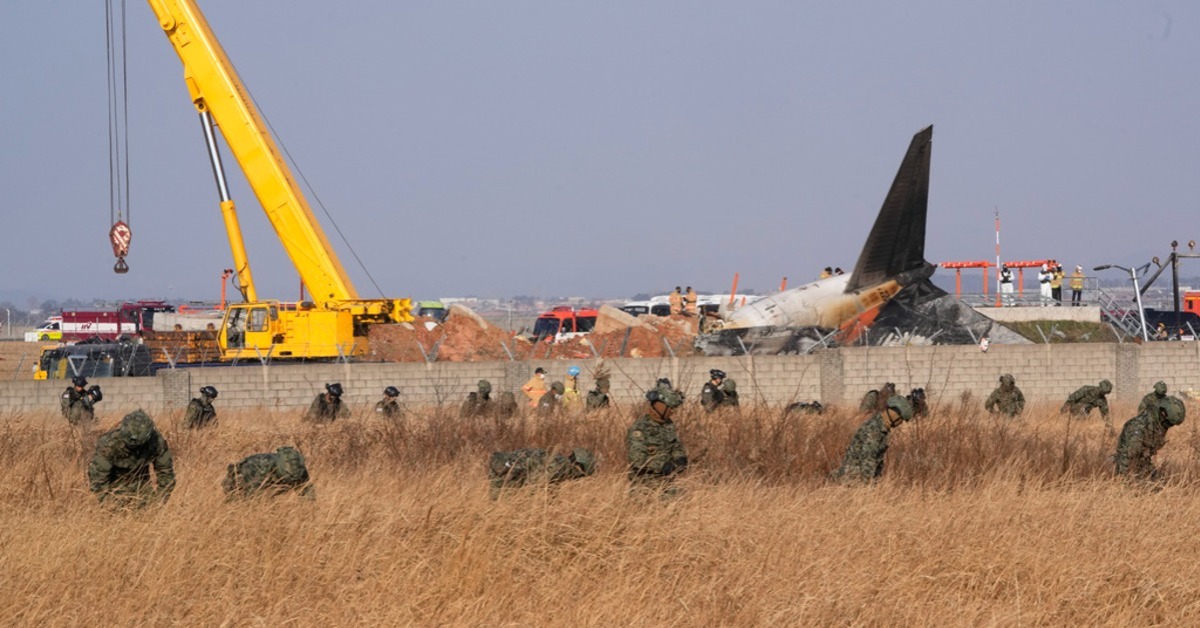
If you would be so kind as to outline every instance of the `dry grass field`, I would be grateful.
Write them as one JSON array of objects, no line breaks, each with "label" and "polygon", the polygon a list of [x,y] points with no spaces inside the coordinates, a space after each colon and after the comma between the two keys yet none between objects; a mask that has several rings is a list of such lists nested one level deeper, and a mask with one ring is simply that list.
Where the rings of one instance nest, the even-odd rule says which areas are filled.
[{"label": "dry grass field", "polygon": [[[823,478],[838,462],[858,419],[846,413],[780,419],[778,409],[743,410],[739,416],[685,412],[677,421],[694,463],[676,499],[630,494],[624,475],[624,432],[634,409],[583,418],[466,423],[431,410],[392,425],[368,415],[325,426],[302,425],[293,414],[224,413],[215,429],[197,433],[178,427],[178,416],[156,416],[175,453],[179,486],[168,504],[139,512],[106,512],[86,490],[84,471],[95,435],[76,432],[50,413],[7,415],[0,422],[0,616],[17,625],[297,625],[555,625],[620,626],[717,625],[1014,625],[1195,625],[1200,619],[1200,565],[1195,547],[1200,526],[1200,440],[1195,415],[1170,433],[1159,462],[1168,479],[1155,487],[1130,485],[1112,477],[1109,460],[1115,441],[1098,419],[1069,421],[1045,407],[1016,423],[996,422],[980,412],[978,399],[953,399],[895,432],[883,481],[868,487],[830,486]],[[597,476],[552,487],[530,487],[490,501],[483,464],[492,449],[594,446],[603,465]],[[281,498],[226,504],[219,487],[227,463],[290,443],[307,454],[318,499]],[[101,427],[112,427],[126,409],[102,408]]]}]

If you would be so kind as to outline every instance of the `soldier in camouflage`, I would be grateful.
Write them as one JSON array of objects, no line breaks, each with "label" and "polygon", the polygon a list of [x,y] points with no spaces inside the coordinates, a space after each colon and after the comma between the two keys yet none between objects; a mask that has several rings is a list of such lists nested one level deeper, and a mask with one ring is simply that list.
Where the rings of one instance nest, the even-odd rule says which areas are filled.
[{"label": "soldier in camouflage", "polygon": [[[82,426],[89,427],[94,425],[95,421],[94,406],[104,398],[99,385],[91,385],[78,396],[72,395],[66,414],[69,423],[73,426]],[[76,378],[81,381],[87,382],[82,378]],[[68,394],[64,392],[64,400]]]},{"label": "soldier in camouflage", "polygon": [[672,412],[684,402],[682,396],[675,391],[656,388],[647,392],[648,411],[635,421],[627,432],[627,446],[630,478],[636,484],[654,484],[669,480],[686,469],[688,465],[687,453],[678,436],[675,425],[671,419]]},{"label": "soldier in camouflage", "polygon": [[330,422],[349,415],[349,410],[343,403],[341,399],[343,392],[342,386],[338,383],[327,383],[325,386],[326,392],[320,394],[316,397],[303,417],[305,421],[322,423],[323,422]]},{"label": "soldier in camouflage", "polygon": [[879,389],[873,389],[868,391],[863,397],[860,403],[859,412],[876,413],[884,411],[888,399],[897,393],[895,384],[891,382],[887,382]]},{"label": "soldier in camouflage", "polygon": [[518,413],[519,407],[515,399],[515,394],[510,391],[501,392],[500,398],[495,408],[495,416],[499,419],[506,419],[511,418]]},{"label": "soldier in camouflage", "polygon": [[[171,450],[149,416],[140,409],[125,416],[118,427],[100,436],[93,458],[87,470],[90,489],[102,503],[111,503],[122,506],[144,506],[156,501],[166,501],[176,485]],[[150,477],[153,468],[153,485]]]},{"label": "soldier in camouflage", "polygon": [[260,453],[249,456],[237,463],[228,465],[226,478],[221,482],[228,499],[251,497],[260,494],[267,495],[280,495],[292,490],[309,499],[315,496],[303,455],[292,446],[279,447],[274,453]]},{"label": "soldier in camouflage", "polygon": [[725,400],[725,394],[722,389],[722,385],[726,377],[726,373],[719,369],[712,369],[710,372],[710,380],[705,383],[702,389],[700,402],[702,407],[709,412],[715,411],[718,407],[722,406]]},{"label": "soldier in camouflage", "polygon": [[498,498],[503,489],[519,487],[532,483],[543,482],[553,484],[568,480],[581,478],[592,475],[596,469],[595,459],[591,450],[583,448],[575,448],[569,455],[557,454],[550,455],[545,449],[526,448],[518,450],[492,453],[489,462],[490,495],[494,499]]},{"label": "soldier in camouflage", "polygon": [[722,402],[722,407],[731,407],[736,408],[740,406],[740,403],[738,394],[736,381],[727,377],[722,385],[722,391],[725,397]]},{"label": "soldier in camouflage", "polygon": [[1164,381],[1159,381],[1154,384],[1153,391],[1145,395],[1139,405],[1137,410],[1137,414],[1141,414],[1161,403],[1166,398],[1167,390],[1167,386]]},{"label": "soldier in camouflage", "polygon": [[586,411],[597,410],[609,407],[610,403],[609,395],[610,387],[610,381],[607,375],[597,375],[594,389],[588,392],[586,398]]},{"label": "soldier in camouflage", "polygon": [[809,414],[823,414],[825,408],[817,399],[810,402],[794,402],[785,407],[783,414],[785,417],[792,413]]},{"label": "soldier in camouflage", "polygon": [[1153,464],[1153,457],[1164,444],[1167,430],[1182,423],[1186,412],[1183,402],[1176,398],[1166,397],[1128,421],[1124,426],[1119,437],[1115,458],[1116,475],[1145,480],[1156,479],[1159,475]]},{"label": "soldier in camouflage", "polygon": [[565,390],[564,382],[554,381],[551,385],[549,391],[542,395],[537,404],[537,415],[544,417],[548,417],[556,415],[561,407],[561,403]]},{"label": "soldier in camouflage", "polygon": [[1004,374],[999,379],[999,386],[990,394],[985,403],[985,408],[988,412],[1001,415],[1007,418],[1014,418],[1022,413],[1025,405],[1025,399],[1021,390],[1016,386],[1014,377],[1010,374]]},{"label": "soldier in camouflage", "polygon": [[1077,416],[1088,416],[1093,408],[1098,408],[1105,423],[1111,430],[1111,421],[1109,417],[1109,409],[1106,397],[1112,390],[1112,383],[1105,378],[1096,386],[1084,385],[1071,394],[1060,409],[1060,413],[1068,412]]},{"label": "soldier in camouflage", "polygon": [[470,392],[460,407],[459,418],[470,418],[487,416],[493,413],[493,402],[490,397],[492,386],[488,380],[479,380],[477,383],[477,391]]},{"label": "soldier in camouflage", "polygon": [[383,399],[376,403],[375,408],[375,412],[378,417],[390,419],[402,416],[402,410],[398,402],[399,390],[394,386],[387,386],[383,392]]},{"label": "soldier in camouflage", "polygon": [[832,480],[843,483],[862,482],[870,482],[881,476],[884,468],[884,457],[888,448],[888,441],[891,430],[912,417],[912,408],[907,399],[898,395],[893,395],[886,400],[884,410],[877,413],[861,425],[855,433],[843,459],[841,466],[830,474]]},{"label": "soldier in camouflage", "polygon": [[84,397],[86,394],[87,378],[80,376],[76,376],[72,378],[72,385],[67,387],[62,394],[60,398],[61,413],[64,418],[70,419],[70,408],[76,401]]},{"label": "soldier in camouflage", "polygon": [[184,416],[184,424],[187,428],[196,429],[216,424],[216,413],[212,402],[218,395],[218,391],[212,386],[205,386],[200,389],[200,397],[192,399],[189,403]]}]

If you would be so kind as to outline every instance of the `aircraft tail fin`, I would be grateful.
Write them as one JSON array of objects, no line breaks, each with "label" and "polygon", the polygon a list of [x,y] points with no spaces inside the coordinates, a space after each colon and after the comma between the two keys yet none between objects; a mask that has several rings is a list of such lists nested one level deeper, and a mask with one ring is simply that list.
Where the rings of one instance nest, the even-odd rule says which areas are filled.
[{"label": "aircraft tail fin", "polygon": [[925,267],[924,250],[929,184],[932,125],[915,134],[863,248],[846,288],[849,292],[873,285],[905,272]]}]

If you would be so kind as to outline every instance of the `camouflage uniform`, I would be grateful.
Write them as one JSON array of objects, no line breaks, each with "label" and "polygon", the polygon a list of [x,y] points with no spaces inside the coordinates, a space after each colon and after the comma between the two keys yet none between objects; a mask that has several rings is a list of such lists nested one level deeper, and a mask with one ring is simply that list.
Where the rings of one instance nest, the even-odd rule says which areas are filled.
[{"label": "camouflage uniform", "polygon": [[479,380],[477,384],[477,391],[470,392],[460,407],[459,418],[470,418],[487,416],[493,413],[494,409],[490,394],[492,387],[489,381],[485,380]]},{"label": "camouflage uniform", "polygon": [[523,486],[529,483],[540,482],[556,483],[588,476],[595,472],[594,456],[590,450],[576,447],[569,455],[556,454],[549,456],[545,449],[525,448],[519,450],[504,452],[494,452],[489,459],[489,479],[492,499],[499,496],[502,489]]},{"label": "camouflage uniform", "polygon": [[1010,374],[1003,374],[999,380],[999,386],[990,394],[985,403],[985,409],[991,413],[998,413],[1008,418],[1014,418],[1022,413],[1025,405],[1025,399],[1021,390],[1016,386],[1014,377]]},{"label": "camouflage uniform", "polygon": [[823,414],[824,410],[824,406],[818,401],[814,400],[810,402],[795,402],[788,405],[784,411],[784,416],[793,412],[797,412],[807,414]]},{"label": "camouflage uniform", "polygon": [[887,400],[896,393],[895,383],[888,382],[880,389],[873,389],[868,391],[861,400],[859,408],[859,412],[869,412],[874,413],[883,411]]},{"label": "camouflage uniform", "polygon": [[374,408],[377,415],[386,418],[395,418],[401,416],[402,412],[401,406],[395,398],[389,398],[378,401]]},{"label": "camouflage uniform", "polygon": [[659,416],[653,406],[657,401],[672,409],[682,404],[682,396],[672,390],[664,394],[657,387],[646,394],[652,409],[634,422],[627,432],[626,439],[631,480],[641,483],[651,483],[669,478],[685,470],[688,464],[687,453],[678,436],[675,425],[669,418],[669,411],[665,412],[666,416]]},{"label": "camouflage uniform", "polygon": [[95,421],[94,408],[94,398],[89,392],[72,400],[67,411],[68,422],[75,427],[84,424],[90,424]]},{"label": "camouflage uniform", "polygon": [[222,487],[229,499],[240,497],[248,497],[258,494],[279,495],[293,490],[306,497],[314,498],[314,492],[303,455],[293,447],[280,447],[273,453],[261,453],[252,455],[235,464],[228,465],[226,478],[222,481]]},{"label": "camouflage uniform", "polygon": [[510,418],[516,415],[519,409],[514,393],[510,391],[506,391],[501,394],[499,401],[495,407],[495,416],[500,419],[505,419]]},{"label": "camouflage uniform", "polygon": [[1115,458],[1116,474],[1139,479],[1152,479],[1158,476],[1152,461],[1153,457],[1165,443],[1165,436],[1168,429],[1182,423],[1185,417],[1185,406],[1178,398],[1164,398],[1161,402],[1150,407],[1146,412],[1140,413],[1125,424],[1119,437]]},{"label": "camouflage uniform", "polygon": [[198,398],[194,398],[190,401],[184,416],[184,425],[189,428],[200,428],[215,424],[216,420],[216,413],[210,399],[203,395]]},{"label": "camouflage uniform", "polygon": [[1142,414],[1157,406],[1166,398],[1167,388],[1165,382],[1161,381],[1155,383],[1153,391],[1144,396],[1137,409],[1137,414]]},{"label": "camouflage uniform", "polygon": [[610,380],[606,377],[596,379],[595,388],[587,393],[586,402],[586,410],[596,410],[609,407],[610,401],[608,393],[610,389]]},{"label": "camouflage uniform", "polygon": [[735,380],[731,379],[726,379],[722,386],[722,391],[724,395],[724,398],[721,405],[724,407],[739,407],[740,403],[738,393],[736,389],[737,386]]},{"label": "camouflage uniform", "polygon": [[66,388],[62,394],[60,399],[61,413],[64,418],[70,418],[70,408],[75,402],[87,394],[83,386],[72,385]]},{"label": "camouflage uniform", "polygon": [[885,410],[876,414],[861,425],[855,433],[846,452],[841,466],[830,474],[831,479],[841,482],[870,482],[882,475],[884,464],[884,457],[888,448],[888,441],[891,429],[900,423],[912,419],[912,409],[907,399],[896,394],[887,399]]},{"label": "camouflage uniform", "polygon": [[715,384],[711,381],[704,383],[701,394],[701,406],[709,412],[715,411],[718,407],[722,405],[725,399],[725,395],[721,388],[721,384]]},{"label": "camouflage uniform", "polygon": [[561,399],[565,390],[564,383],[556,381],[551,384],[550,390],[547,393],[542,395],[537,404],[537,412],[539,416],[546,417],[555,415],[561,407]]},{"label": "camouflage uniform", "polygon": [[1078,389],[1069,396],[1060,411],[1070,411],[1073,415],[1088,416],[1093,408],[1098,408],[1106,425],[1112,426],[1109,417],[1109,409],[1106,396],[1112,389],[1111,382],[1106,379],[1100,381],[1098,386],[1085,385]]},{"label": "camouflage uniform", "polygon": [[[165,501],[174,488],[175,482],[172,454],[165,440],[155,427],[150,417],[142,409],[125,416],[118,427],[100,436],[93,458],[87,470],[90,489],[102,503],[110,498],[122,505],[143,506],[157,499]],[[151,485],[150,467],[153,467],[155,486]]]},{"label": "camouflage uniform", "polygon": [[338,418],[346,418],[349,414],[349,410],[343,403],[339,397],[329,395],[326,393],[320,393],[314,400],[303,418],[307,421],[316,422],[331,422]]}]

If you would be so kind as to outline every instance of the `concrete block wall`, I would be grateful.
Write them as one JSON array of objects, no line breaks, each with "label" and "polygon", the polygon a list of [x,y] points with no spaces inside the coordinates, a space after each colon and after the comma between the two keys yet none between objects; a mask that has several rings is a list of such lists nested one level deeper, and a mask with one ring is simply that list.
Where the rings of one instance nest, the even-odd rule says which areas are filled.
[{"label": "concrete block wall", "polygon": [[[975,346],[879,347],[846,348],[801,356],[754,356],[710,358],[632,358],[605,360],[617,402],[636,402],[659,377],[668,377],[692,400],[696,400],[711,368],[720,368],[737,381],[743,400],[779,404],[816,398],[825,403],[855,403],[865,391],[892,380],[902,392],[919,386],[943,400],[967,390],[979,399],[990,393],[1002,373],[1013,373],[1029,401],[1060,401],[1079,386],[1108,378],[1114,382],[1114,400],[1135,402],[1161,378],[1174,390],[1200,388],[1200,341],[1149,344],[995,345],[985,354]],[[328,382],[342,382],[349,404],[372,405],[389,384],[400,388],[403,402],[414,405],[445,404],[455,407],[481,378],[492,382],[494,392],[513,391],[523,403],[519,389],[539,365],[549,370],[548,382],[562,379],[569,364],[581,367],[580,389],[592,388],[597,360],[574,361],[449,363],[261,365],[163,371],[153,378],[97,378],[105,393],[104,414],[118,414],[140,407],[153,411],[181,409],[205,385],[214,385],[220,392],[218,403],[222,408],[305,408]],[[67,384],[62,381],[0,381],[0,414],[58,408],[59,396]]]}]

